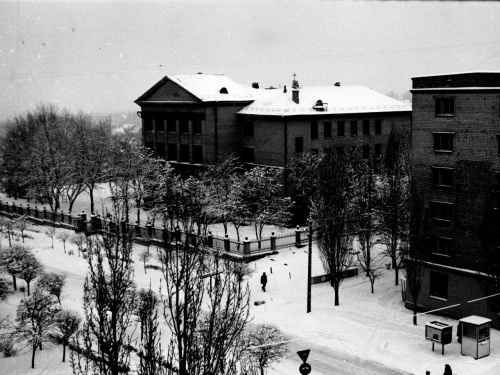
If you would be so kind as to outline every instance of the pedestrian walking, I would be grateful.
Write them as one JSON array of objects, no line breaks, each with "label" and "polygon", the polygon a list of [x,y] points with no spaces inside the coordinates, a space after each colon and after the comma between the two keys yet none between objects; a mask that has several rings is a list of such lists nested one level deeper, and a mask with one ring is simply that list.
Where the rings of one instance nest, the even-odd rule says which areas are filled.
[{"label": "pedestrian walking", "polygon": [[444,373],[443,375],[453,375],[452,372],[451,368],[449,364],[445,364],[445,368]]},{"label": "pedestrian walking", "polygon": [[265,292],[266,292],[267,277],[265,272],[264,271],[261,277],[262,290]]}]

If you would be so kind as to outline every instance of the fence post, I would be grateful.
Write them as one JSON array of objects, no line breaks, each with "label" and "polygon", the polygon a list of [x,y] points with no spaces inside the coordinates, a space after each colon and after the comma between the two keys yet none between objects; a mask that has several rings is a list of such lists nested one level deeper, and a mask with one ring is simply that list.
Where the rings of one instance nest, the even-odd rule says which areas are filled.
[{"label": "fence post", "polygon": [[231,251],[230,250],[230,241],[228,236],[226,233],[224,240],[224,250],[227,252]]},{"label": "fence post", "polygon": [[43,219],[46,220],[47,220],[47,218],[48,216],[46,207],[43,207]]},{"label": "fence post", "polygon": [[135,226],[134,231],[135,235],[133,236],[137,237],[141,237],[141,235],[140,226],[138,221],[135,221]]},{"label": "fence post", "polygon": [[208,247],[213,247],[213,238],[212,233],[210,230],[208,233],[207,239],[207,243]]},{"label": "fence post", "polygon": [[297,225],[295,233],[295,245],[296,247],[300,247],[301,245],[301,231],[298,225]]},{"label": "fence post", "polygon": [[11,210],[14,215],[16,212],[16,205],[14,201],[12,204],[12,210]]},{"label": "fence post", "polygon": [[168,242],[168,231],[165,224],[162,224],[162,238],[165,248]]},{"label": "fence post", "polygon": [[151,222],[149,220],[146,225],[147,230],[147,234],[150,239],[151,239],[153,235],[152,226]]},{"label": "fence post", "polygon": [[182,234],[178,225],[175,230],[176,240],[177,243],[182,243]]},{"label": "fence post", "polygon": [[27,208],[26,209],[28,217],[29,216],[31,216],[30,207],[30,206],[31,205],[27,204]]},{"label": "fence post", "polygon": [[273,231],[270,238],[271,246],[271,250],[276,250],[276,237],[274,232]]},{"label": "fence post", "polygon": [[250,240],[249,242],[248,237],[245,237],[244,241],[243,239],[243,254],[246,255],[250,255]]}]

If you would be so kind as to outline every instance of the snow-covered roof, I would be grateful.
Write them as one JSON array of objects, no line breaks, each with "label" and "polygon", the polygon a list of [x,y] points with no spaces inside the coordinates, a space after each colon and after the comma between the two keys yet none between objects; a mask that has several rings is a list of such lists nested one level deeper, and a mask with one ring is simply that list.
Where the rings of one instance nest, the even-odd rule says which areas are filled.
[{"label": "snow-covered roof", "polygon": [[491,322],[491,319],[489,319],[482,317],[474,315],[468,317],[460,319],[460,321],[464,323],[468,323],[476,325],[480,325],[485,324]]},{"label": "snow-covered roof", "polygon": [[500,74],[500,71],[470,71],[466,72],[453,72],[451,73],[449,72],[441,74],[432,74],[419,76],[413,77],[411,78],[426,78],[430,77],[449,76],[459,75],[474,74]]},{"label": "snow-covered roof", "polygon": [[[382,94],[363,86],[307,86],[299,88],[299,103],[295,103],[292,99],[292,89],[288,89],[285,94],[283,89],[254,90],[255,101],[238,112],[240,114],[282,116],[340,114],[353,113],[390,112],[411,111],[411,105],[405,103]],[[323,106],[317,106],[319,100]]]},{"label": "snow-covered roof", "polygon": [[[168,79],[182,87],[203,101],[246,101],[253,100],[252,90],[247,86],[242,85],[235,82],[226,76],[221,74],[197,74],[193,75],[177,75],[167,76]],[[224,87],[228,94],[221,93]]]}]

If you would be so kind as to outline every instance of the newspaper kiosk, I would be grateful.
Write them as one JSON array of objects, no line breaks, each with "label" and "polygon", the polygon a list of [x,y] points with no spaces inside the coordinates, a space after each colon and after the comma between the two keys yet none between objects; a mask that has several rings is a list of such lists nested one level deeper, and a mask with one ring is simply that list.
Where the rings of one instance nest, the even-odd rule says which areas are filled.
[{"label": "newspaper kiosk", "polygon": [[473,315],[459,320],[461,323],[462,335],[461,350],[461,354],[465,356],[470,356],[476,359],[482,358],[490,354],[490,326],[491,320],[489,319]]},{"label": "newspaper kiosk", "polygon": [[425,335],[426,339],[432,341],[432,349],[434,352],[434,345],[436,342],[442,344],[442,355],[444,355],[444,345],[451,343],[452,339],[452,326],[448,324],[437,321],[433,321],[425,323]]}]

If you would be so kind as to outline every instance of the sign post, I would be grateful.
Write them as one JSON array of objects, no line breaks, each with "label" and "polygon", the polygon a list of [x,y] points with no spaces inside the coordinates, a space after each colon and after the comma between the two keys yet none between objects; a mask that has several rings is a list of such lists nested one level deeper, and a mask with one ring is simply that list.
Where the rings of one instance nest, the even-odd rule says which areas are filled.
[{"label": "sign post", "polygon": [[308,349],[306,350],[298,351],[297,353],[302,360],[304,362],[300,365],[299,370],[300,374],[302,375],[306,375],[310,373],[311,371],[311,367],[306,361],[309,355],[310,351],[310,349]]}]

